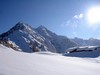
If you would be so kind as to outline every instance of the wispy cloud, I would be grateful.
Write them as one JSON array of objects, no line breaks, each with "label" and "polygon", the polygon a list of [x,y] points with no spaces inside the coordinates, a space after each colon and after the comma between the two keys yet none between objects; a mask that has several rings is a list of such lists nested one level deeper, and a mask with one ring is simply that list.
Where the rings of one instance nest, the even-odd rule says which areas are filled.
[{"label": "wispy cloud", "polygon": [[84,15],[82,13],[78,15],[75,15],[70,19],[66,21],[61,24],[62,27],[67,29],[70,33],[71,34],[75,37],[78,36],[79,32],[80,34],[79,30],[82,29],[84,29],[80,27],[84,24],[83,21]]},{"label": "wispy cloud", "polygon": [[74,15],[70,20],[68,20],[60,25],[63,27],[68,27],[72,29],[73,30],[77,28],[78,26],[78,24],[79,26],[81,22],[82,24],[82,20],[81,19],[83,18],[83,14],[82,13],[78,15]]},{"label": "wispy cloud", "polygon": [[80,19],[83,18],[83,14],[82,13],[78,15],[76,15],[72,18]]}]

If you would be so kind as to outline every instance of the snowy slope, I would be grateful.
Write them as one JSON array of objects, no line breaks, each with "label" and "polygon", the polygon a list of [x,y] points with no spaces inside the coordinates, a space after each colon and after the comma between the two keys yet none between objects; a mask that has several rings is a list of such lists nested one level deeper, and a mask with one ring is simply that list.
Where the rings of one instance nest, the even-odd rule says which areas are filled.
[{"label": "snowy slope", "polygon": [[96,58],[88,59],[90,58],[86,58],[82,59],[84,58],[68,57],[63,56],[53,53],[49,52],[45,52],[31,53],[26,53],[15,51],[10,48],[5,47],[1,45],[0,46],[0,75],[100,75],[100,57]]}]

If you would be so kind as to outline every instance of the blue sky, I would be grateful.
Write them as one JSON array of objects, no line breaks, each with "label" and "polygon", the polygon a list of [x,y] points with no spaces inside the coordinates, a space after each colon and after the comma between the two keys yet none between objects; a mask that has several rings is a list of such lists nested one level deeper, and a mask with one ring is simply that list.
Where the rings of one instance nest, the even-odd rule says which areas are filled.
[{"label": "blue sky", "polygon": [[16,24],[17,22],[21,22],[26,23],[30,25],[35,28],[36,27],[40,26],[38,25],[43,25],[49,29],[50,30],[54,32],[59,35],[64,35],[71,38],[76,37],[85,38],[85,39],[93,37],[96,38],[100,38],[99,32],[100,34],[100,28],[99,24],[98,24],[94,26],[90,26],[88,22],[87,21],[86,15],[88,10],[93,6],[99,5],[100,4],[100,0],[0,0],[0,34],[8,30]]}]

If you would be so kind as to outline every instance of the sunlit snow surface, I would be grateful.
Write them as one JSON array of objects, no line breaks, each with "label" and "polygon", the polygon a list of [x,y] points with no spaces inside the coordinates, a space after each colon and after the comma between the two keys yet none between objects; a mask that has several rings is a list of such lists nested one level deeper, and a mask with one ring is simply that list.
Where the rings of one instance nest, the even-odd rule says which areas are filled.
[{"label": "sunlit snow surface", "polygon": [[49,52],[43,52],[31,53],[27,53],[15,51],[10,48],[5,47],[1,45],[0,46],[0,75],[100,75],[100,57],[96,58],[84,58],[70,57],[62,56],[62,55]]}]

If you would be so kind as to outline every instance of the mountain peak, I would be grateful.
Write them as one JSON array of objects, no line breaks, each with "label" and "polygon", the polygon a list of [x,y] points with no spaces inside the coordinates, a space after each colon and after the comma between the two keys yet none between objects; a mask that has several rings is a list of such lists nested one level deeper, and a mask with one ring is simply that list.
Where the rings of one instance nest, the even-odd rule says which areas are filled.
[{"label": "mountain peak", "polygon": [[23,29],[28,27],[28,24],[23,23],[19,22],[11,29],[19,30],[17,29]]},{"label": "mountain peak", "polygon": [[95,40],[95,38],[90,38],[87,40]]},{"label": "mountain peak", "polygon": [[33,29],[32,27],[27,24],[19,22],[17,24],[8,31],[0,35],[0,37],[5,37],[14,32],[15,31],[20,30],[29,31]]},{"label": "mountain peak", "polygon": [[27,31],[29,32],[33,30],[33,28],[29,25],[24,23],[18,22],[15,26],[10,29],[10,33],[11,32],[18,30],[22,30]]},{"label": "mountain peak", "polygon": [[44,25],[40,25],[37,29],[47,29]]},{"label": "mountain peak", "polygon": [[14,26],[20,26],[18,25],[23,26],[25,25],[25,23],[19,22]]}]

